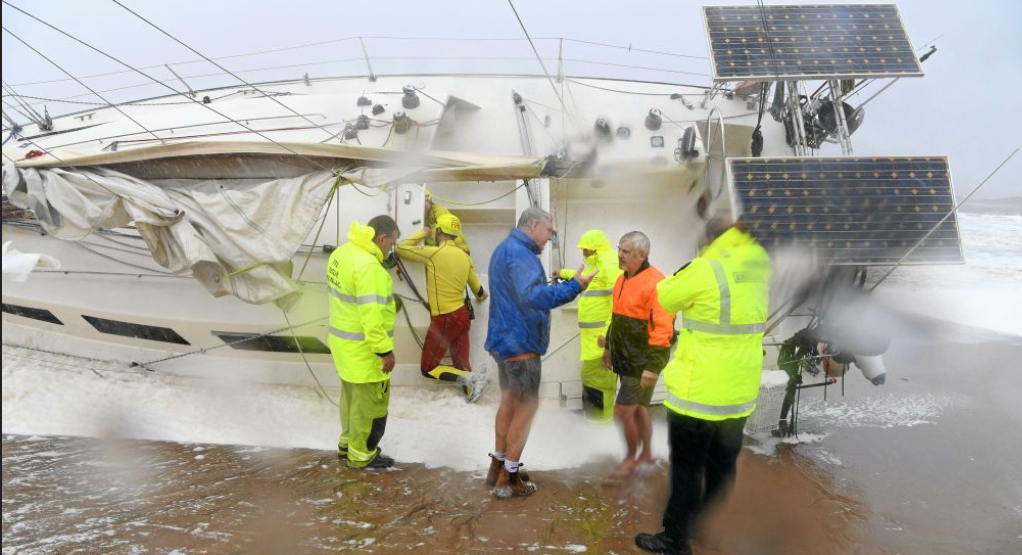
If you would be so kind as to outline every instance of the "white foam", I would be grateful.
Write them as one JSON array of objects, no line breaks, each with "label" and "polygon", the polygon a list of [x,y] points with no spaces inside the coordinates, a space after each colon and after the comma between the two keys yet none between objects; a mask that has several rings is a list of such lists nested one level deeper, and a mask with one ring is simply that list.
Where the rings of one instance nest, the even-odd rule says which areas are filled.
[{"label": "white foam", "polygon": [[[29,351],[4,347],[2,382],[3,406],[2,434],[135,438],[180,442],[334,450],[340,429],[337,408],[306,387],[257,384],[222,383],[206,380],[133,372],[121,367],[66,357],[48,357],[46,361],[26,360]],[[489,465],[488,452],[493,450],[493,431],[497,395],[488,395],[481,404],[467,405],[456,390],[403,388],[393,389],[387,430],[381,447],[398,461],[423,463],[431,467],[444,466],[463,471],[481,471]],[[544,402],[537,415],[523,460],[530,469],[545,470],[576,467],[589,461],[620,458],[625,453],[621,433],[615,426],[594,426],[552,402]],[[654,422],[654,456],[666,458],[668,451],[665,423]],[[71,368],[83,364],[101,371],[100,376],[88,370]]]},{"label": "white foam", "polygon": [[947,395],[887,394],[837,400],[808,402],[802,406],[799,413],[801,427],[809,426],[826,429],[841,428],[880,428],[884,429],[919,426],[935,423],[939,416],[949,408],[966,402],[965,398]]},{"label": "white foam", "polygon": [[959,219],[966,263],[962,265],[922,266],[904,266],[897,269],[877,292],[893,306],[930,317],[1006,334],[1022,336],[1022,319],[1018,318],[1017,307],[1022,305],[1022,216],[961,213]]}]

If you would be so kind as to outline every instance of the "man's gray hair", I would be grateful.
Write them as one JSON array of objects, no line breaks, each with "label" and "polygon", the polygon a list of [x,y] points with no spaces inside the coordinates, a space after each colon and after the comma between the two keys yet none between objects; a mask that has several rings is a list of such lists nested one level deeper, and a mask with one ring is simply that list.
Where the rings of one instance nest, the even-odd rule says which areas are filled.
[{"label": "man's gray hair", "polygon": [[642,231],[633,231],[627,233],[621,237],[619,243],[628,243],[638,250],[644,253],[648,256],[650,252],[650,240]]},{"label": "man's gray hair", "polygon": [[529,207],[520,216],[517,226],[520,229],[525,229],[532,226],[535,222],[543,222],[550,221],[554,218],[551,214],[538,207]]}]

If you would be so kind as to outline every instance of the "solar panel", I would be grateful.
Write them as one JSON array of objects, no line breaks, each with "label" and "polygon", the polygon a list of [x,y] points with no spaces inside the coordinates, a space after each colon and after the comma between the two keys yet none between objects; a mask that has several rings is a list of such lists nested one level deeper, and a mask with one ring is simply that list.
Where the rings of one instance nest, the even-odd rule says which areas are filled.
[{"label": "solar panel", "polygon": [[[816,251],[824,262],[839,265],[888,265],[896,263],[915,246],[905,264],[942,264],[963,262],[957,218],[953,213],[944,223],[938,224],[956,206],[947,157],[848,157],[832,158],[814,157],[810,158],[733,158],[728,160],[728,177],[736,213],[741,213],[745,225],[768,249],[793,243],[804,244]],[[932,235],[919,243],[932,230]]]},{"label": "solar panel", "polygon": [[892,4],[867,5],[752,6],[704,7],[703,13],[707,31],[715,80],[803,80],[808,78],[837,79],[923,76],[923,73],[896,6]]}]

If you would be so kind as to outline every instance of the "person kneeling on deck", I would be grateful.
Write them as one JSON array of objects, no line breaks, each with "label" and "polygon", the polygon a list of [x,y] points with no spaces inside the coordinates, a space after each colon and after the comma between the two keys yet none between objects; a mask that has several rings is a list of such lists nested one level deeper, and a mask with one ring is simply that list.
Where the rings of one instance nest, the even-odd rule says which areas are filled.
[{"label": "person kneeling on deck", "polygon": [[[481,285],[470,256],[455,244],[455,239],[463,235],[459,219],[449,213],[438,216],[435,228],[426,228],[400,242],[394,251],[403,259],[423,263],[426,268],[427,294],[431,319],[421,356],[420,369],[424,377],[456,383],[462,386],[469,402],[477,401],[485,388],[485,375],[473,376],[470,361],[470,316],[463,294],[467,285],[479,301],[487,300],[488,295]],[[451,353],[452,366],[440,364],[449,349]],[[437,246],[420,245],[422,241],[435,237]]]},{"label": "person kneeling on deck", "polygon": [[664,278],[663,274],[649,263],[650,241],[642,232],[634,231],[626,234],[619,240],[618,251],[619,265],[623,273],[616,281],[613,292],[613,315],[606,342],[605,361],[620,377],[620,386],[615,409],[615,413],[622,426],[628,450],[623,461],[607,479],[607,485],[617,485],[632,475],[637,468],[651,466],[654,461],[651,448],[652,424],[649,408],[654,389],[660,374],[670,358],[671,340],[673,336],[675,315],[664,310],[658,301],[657,286]]},{"label": "person kneeling on deck", "polygon": [[[580,339],[581,380],[583,387],[583,411],[587,420],[597,423],[611,422],[614,414],[614,397],[618,378],[609,368],[605,368],[603,357],[604,349],[601,339],[606,336],[612,313],[612,295],[615,282],[622,273],[612,245],[604,233],[598,230],[587,230],[580,239],[577,246],[582,251],[585,263],[584,273],[598,272],[589,286],[581,295],[578,305],[578,323]],[[569,280],[575,276],[575,270],[563,269],[553,275],[556,279]]]},{"label": "person kneeling on deck", "polygon": [[663,531],[656,534],[640,534],[634,539],[638,547],[653,553],[687,555],[693,554],[689,541],[698,518],[713,504],[722,500],[737,473],[736,460],[740,452],[746,419],[755,409],[761,381],[763,350],[762,342],[768,316],[771,263],[769,256],[753,236],[739,225],[727,229],[727,220],[714,220],[707,226],[707,239],[711,242],[696,259],[657,286],[660,302],[665,309],[683,312],[683,324],[674,358],[663,372],[669,395],[664,403],[668,416],[671,457],[671,493],[662,519]]},{"label": "person kneeling on deck", "polygon": [[393,466],[395,460],[382,454],[378,446],[386,429],[390,392],[390,375],[395,365],[393,336],[397,309],[392,294],[392,279],[382,262],[398,240],[399,232],[396,222],[388,216],[382,215],[371,219],[368,225],[352,222],[347,236],[348,242],[334,250],[329,259],[327,274],[330,295],[329,300],[330,348],[341,383],[340,416],[342,431],[338,444],[338,456],[355,468],[387,468]]}]

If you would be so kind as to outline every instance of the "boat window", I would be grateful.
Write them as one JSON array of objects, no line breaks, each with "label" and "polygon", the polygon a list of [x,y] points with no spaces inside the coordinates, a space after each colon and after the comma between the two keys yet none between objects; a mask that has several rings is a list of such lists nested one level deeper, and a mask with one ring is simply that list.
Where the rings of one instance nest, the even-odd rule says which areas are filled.
[{"label": "boat window", "polygon": [[53,313],[47,310],[2,303],[2,311],[5,313],[59,325],[64,325]]},{"label": "boat window", "polygon": [[171,328],[145,325],[118,321],[83,315],[84,319],[88,322],[99,332],[109,334],[183,345],[191,344]]},{"label": "boat window", "polygon": [[329,347],[316,337],[302,336],[295,338],[291,336],[264,336],[260,334],[212,331],[212,333],[226,343],[229,343],[232,349],[250,351],[293,353],[299,353],[299,345],[302,352],[309,354],[330,354]]}]

